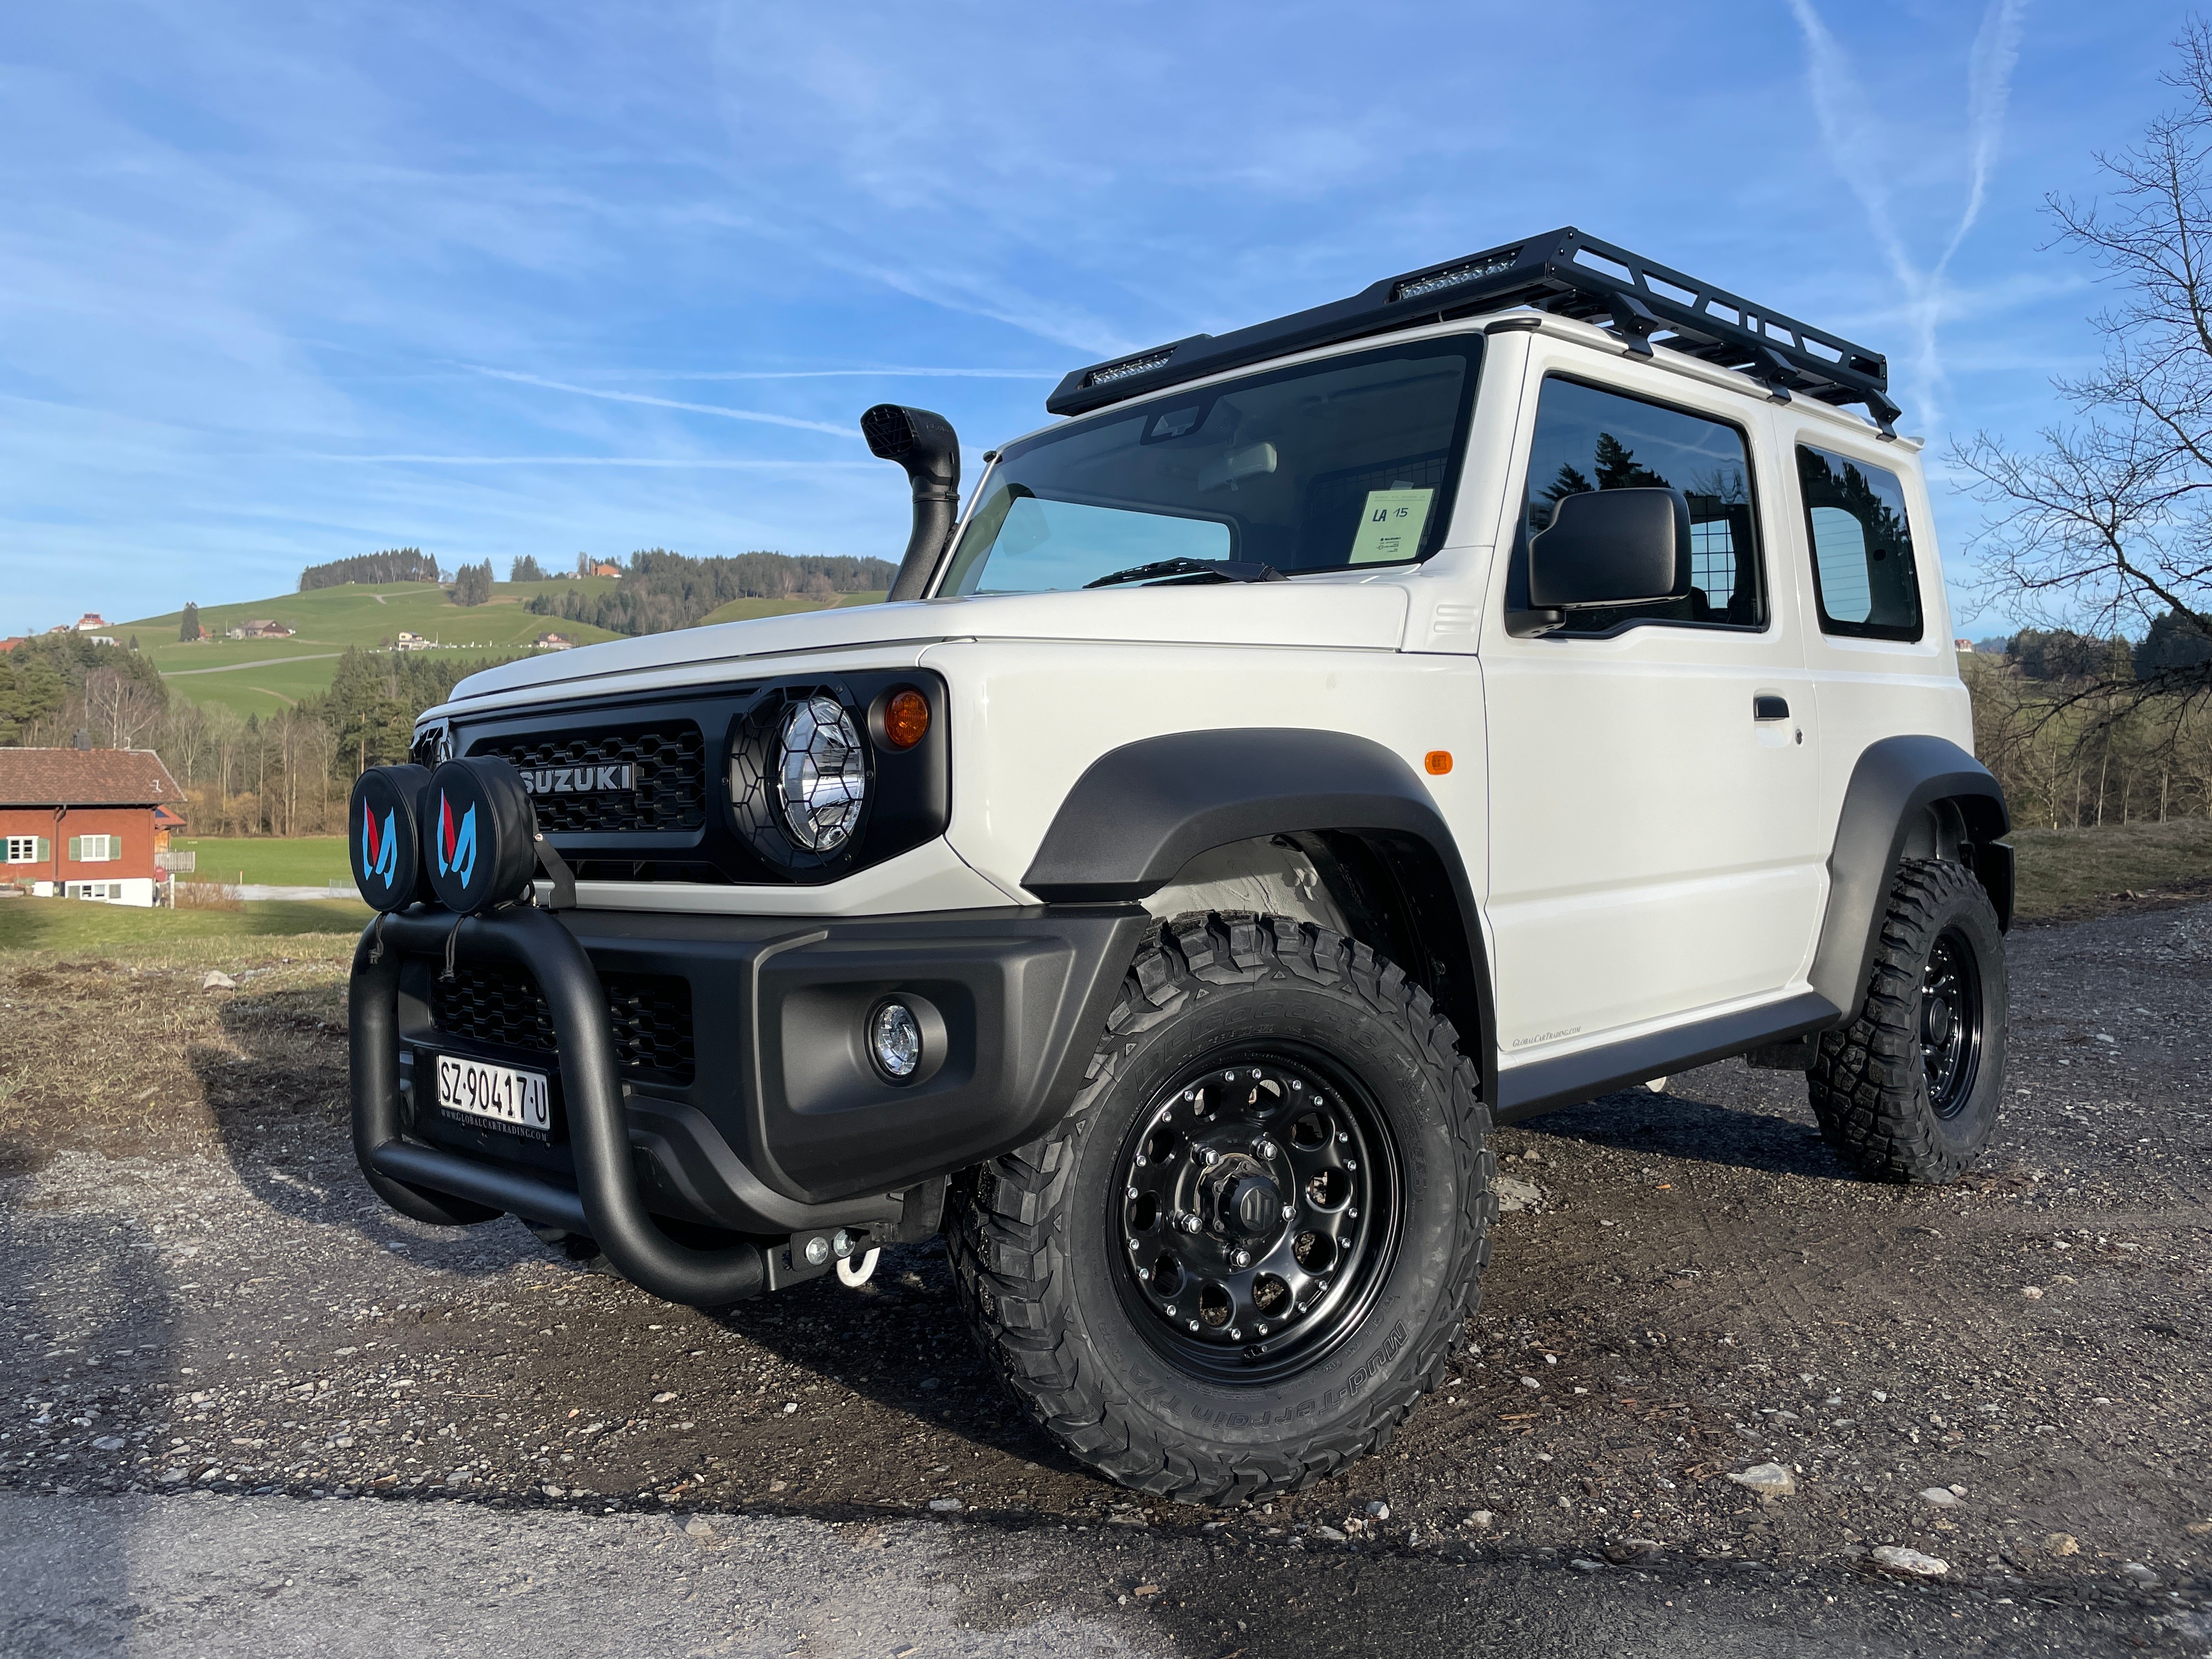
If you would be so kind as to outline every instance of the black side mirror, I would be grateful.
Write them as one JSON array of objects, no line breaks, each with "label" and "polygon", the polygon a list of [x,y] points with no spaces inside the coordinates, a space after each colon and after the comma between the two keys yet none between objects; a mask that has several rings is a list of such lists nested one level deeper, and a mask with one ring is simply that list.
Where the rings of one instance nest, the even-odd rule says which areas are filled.
[{"label": "black side mirror", "polygon": [[1528,544],[1529,605],[1539,611],[1565,611],[1657,602],[1687,595],[1690,586],[1690,521],[1686,500],[1679,490],[1640,487],[1569,495],[1556,504],[1552,524]]}]

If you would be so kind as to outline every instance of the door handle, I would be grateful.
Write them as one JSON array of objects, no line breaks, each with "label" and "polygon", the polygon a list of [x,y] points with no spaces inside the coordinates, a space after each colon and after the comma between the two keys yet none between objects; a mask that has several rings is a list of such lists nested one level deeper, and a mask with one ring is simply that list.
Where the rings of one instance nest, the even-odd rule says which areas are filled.
[{"label": "door handle", "polygon": [[1790,708],[1785,698],[1777,695],[1764,694],[1755,696],[1753,701],[1753,717],[1755,721],[1770,721],[1787,720],[1790,716]]}]

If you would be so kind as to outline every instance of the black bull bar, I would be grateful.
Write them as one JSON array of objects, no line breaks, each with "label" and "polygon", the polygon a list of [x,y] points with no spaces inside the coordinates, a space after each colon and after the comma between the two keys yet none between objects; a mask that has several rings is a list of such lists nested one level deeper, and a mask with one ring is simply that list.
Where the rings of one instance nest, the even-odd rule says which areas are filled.
[{"label": "black bull bar", "polygon": [[[582,945],[551,914],[532,907],[511,907],[489,917],[392,914],[371,925],[357,945],[349,987],[350,1071],[355,1152],[369,1185],[395,1210],[430,1224],[455,1225],[488,1221],[506,1212],[592,1237],[622,1275],[653,1295],[683,1304],[709,1307],[756,1297],[768,1285],[768,1261],[762,1246],[743,1242],[712,1250],[690,1248],[670,1238],[648,1215],[637,1190],[622,1091],[601,981]],[[577,1190],[402,1139],[398,1083],[400,975],[405,955],[437,956],[449,951],[521,966],[536,979],[550,1008]]]}]

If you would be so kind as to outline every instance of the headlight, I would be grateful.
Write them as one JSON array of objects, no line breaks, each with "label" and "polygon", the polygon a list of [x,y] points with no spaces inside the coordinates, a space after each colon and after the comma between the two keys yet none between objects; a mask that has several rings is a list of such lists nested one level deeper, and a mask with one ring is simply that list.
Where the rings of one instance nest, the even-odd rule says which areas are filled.
[{"label": "headlight", "polygon": [[836,700],[817,694],[790,706],[779,732],[775,788],[781,817],[795,844],[812,853],[830,853],[842,846],[856,829],[867,793],[866,758],[851,715]]}]

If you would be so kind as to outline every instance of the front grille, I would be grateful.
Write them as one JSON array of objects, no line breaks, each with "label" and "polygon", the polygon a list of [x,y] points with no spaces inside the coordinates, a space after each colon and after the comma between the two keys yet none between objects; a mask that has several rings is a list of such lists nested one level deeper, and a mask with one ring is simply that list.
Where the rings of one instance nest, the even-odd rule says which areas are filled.
[{"label": "front grille", "polygon": [[[549,1005],[532,977],[524,969],[503,964],[458,965],[453,981],[441,978],[442,963],[432,969],[431,1012],[435,1029],[454,1037],[554,1054],[557,1048]],[[625,1074],[690,1085],[696,1074],[690,981],[676,976],[610,973],[599,976],[606,996],[617,1066]]]},{"label": "front grille", "polygon": [[526,774],[551,769],[626,763],[634,769],[634,788],[605,793],[548,793],[534,796],[538,828],[549,834],[698,831],[707,822],[708,770],[702,734],[696,723],[685,720],[658,726],[581,733],[523,734],[488,738],[471,746],[471,755],[501,757]]}]

